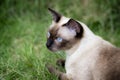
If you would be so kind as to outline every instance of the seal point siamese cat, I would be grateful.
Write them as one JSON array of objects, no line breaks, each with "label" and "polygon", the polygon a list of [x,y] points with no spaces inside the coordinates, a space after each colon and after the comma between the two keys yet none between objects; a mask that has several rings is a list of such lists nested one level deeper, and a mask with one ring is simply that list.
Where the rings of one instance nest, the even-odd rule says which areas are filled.
[{"label": "seal point siamese cat", "polygon": [[66,60],[61,60],[63,59],[58,60],[57,63],[58,64],[65,67],[66,72],[65,73],[58,70],[54,67],[51,65],[46,65],[48,69],[49,72],[56,75],[56,77],[57,75],[59,80],[120,80],[120,48],[118,48],[113,45],[107,41],[96,35],[83,23],[79,21],[77,21],[71,18],[68,18],[49,8],[48,9],[51,13],[53,17],[53,20],[51,25],[48,31],[47,37],[47,41],[46,45],[48,49],[54,52],[54,51],[58,51],[62,50],[66,52]]}]

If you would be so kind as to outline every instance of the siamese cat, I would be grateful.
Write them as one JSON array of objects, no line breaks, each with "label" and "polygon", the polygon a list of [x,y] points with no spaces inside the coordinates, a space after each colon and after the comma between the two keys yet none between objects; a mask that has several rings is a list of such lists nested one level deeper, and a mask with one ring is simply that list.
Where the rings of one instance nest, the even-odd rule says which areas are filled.
[{"label": "siamese cat", "polygon": [[58,70],[52,66],[51,65],[47,65],[49,72],[58,76],[59,80],[120,80],[120,48],[118,48],[113,45],[107,41],[96,35],[83,23],[79,21],[77,21],[71,18],[68,18],[49,8],[49,10],[51,13],[53,17],[53,20],[51,25],[48,31],[47,37],[47,41],[46,45],[49,50],[53,51],[53,52],[62,50],[66,52],[66,60],[62,60],[62,59],[57,61],[58,64],[64,66],[65,64],[65,68],[66,72],[65,73]]}]

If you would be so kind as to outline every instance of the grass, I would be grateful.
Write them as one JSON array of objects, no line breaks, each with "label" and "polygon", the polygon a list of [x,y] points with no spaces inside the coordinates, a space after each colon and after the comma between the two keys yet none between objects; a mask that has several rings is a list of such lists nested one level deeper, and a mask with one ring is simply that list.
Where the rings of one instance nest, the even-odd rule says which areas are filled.
[{"label": "grass", "polygon": [[1,36],[0,43],[1,41],[0,52],[1,55],[0,60],[1,58],[0,67],[0,78],[4,80],[15,80],[13,79],[20,80],[41,80],[46,79],[44,80],[49,80],[51,79],[51,75],[49,75],[49,74],[46,68],[45,69],[45,64],[50,63],[48,62],[53,62],[55,63],[56,58],[58,58],[61,56],[57,54],[53,54],[47,50],[45,46],[46,38],[45,39],[46,31],[46,27],[44,26],[48,26],[44,21],[40,21],[34,20],[36,21],[31,21],[30,19],[24,18],[26,19],[22,18],[17,17],[16,19],[15,17],[15,24],[9,24],[5,26],[6,28],[2,30],[1,31]]},{"label": "grass", "polygon": [[[0,8],[0,12],[1,10],[0,17],[0,80],[57,80],[57,78],[55,75],[51,75],[46,68],[45,65],[49,63],[52,64],[57,67],[55,64],[56,64],[56,60],[59,58],[64,58],[65,54],[62,52],[58,53],[54,53],[47,50],[45,46],[46,40],[46,35],[48,27],[51,23],[51,14],[50,16],[47,10],[47,7],[52,7],[66,16],[82,21],[87,24],[94,33],[101,36],[112,43],[117,46],[120,46],[120,31],[119,33],[120,29],[119,27],[120,23],[116,23],[120,21],[119,19],[115,18],[115,16],[119,16],[119,12],[114,14],[114,13],[109,12],[111,11],[113,7],[111,8],[112,4],[109,3],[110,6],[107,6],[103,7],[104,3],[98,4],[102,6],[100,7],[94,0],[90,0],[90,5],[88,0],[85,0],[86,2],[83,0],[79,1],[79,0],[72,1],[66,0],[63,2],[60,0],[51,0],[52,4],[51,2],[50,4],[48,0],[45,1],[43,0],[27,1],[29,0],[24,1],[24,0],[19,1],[15,0],[9,1],[11,0],[5,0],[1,3]],[[114,0],[116,1],[110,3],[117,3],[117,0]],[[25,5],[22,4],[24,3]]]}]

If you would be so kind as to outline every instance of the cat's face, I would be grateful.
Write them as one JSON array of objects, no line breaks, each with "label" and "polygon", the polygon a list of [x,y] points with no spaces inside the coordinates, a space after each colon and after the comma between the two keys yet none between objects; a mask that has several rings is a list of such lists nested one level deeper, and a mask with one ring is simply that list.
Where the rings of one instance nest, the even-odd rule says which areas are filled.
[{"label": "cat's face", "polygon": [[46,45],[49,50],[54,51],[64,50],[68,50],[74,46],[81,38],[83,33],[83,29],[81,25],[76,21],[72,19],[67,18],[61,15],[55,11],[51,9],[48,10],[52,13],[53,17],[53,21],[48,31],[47,37],[47,41]]}]

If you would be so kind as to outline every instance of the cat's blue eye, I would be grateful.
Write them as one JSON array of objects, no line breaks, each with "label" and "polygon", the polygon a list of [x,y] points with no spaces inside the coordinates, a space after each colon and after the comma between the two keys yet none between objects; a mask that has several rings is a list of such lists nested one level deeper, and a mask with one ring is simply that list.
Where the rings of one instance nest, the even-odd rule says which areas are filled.
[{"label": "cat's blue eye", "polygon": [[60,37],[59,36],[56,40],[59,42],[62,42],[63,39]]},{"label": "cat's blue eye", "polygon": [[48,31],[47,35],[48,39],[50,37],[50,33]]}]

